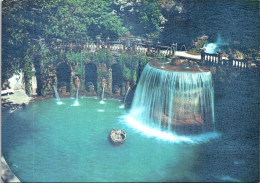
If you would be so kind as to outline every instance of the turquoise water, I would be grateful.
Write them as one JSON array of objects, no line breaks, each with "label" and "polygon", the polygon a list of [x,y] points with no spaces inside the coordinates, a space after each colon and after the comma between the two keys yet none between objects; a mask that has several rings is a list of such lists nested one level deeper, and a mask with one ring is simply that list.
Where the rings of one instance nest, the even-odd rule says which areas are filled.
[{"label": "turquoise water", "polygon": [[[21,181],[30,182],[82,182],[93,181],[97,182],[122,181],[207,181],[238,180],[251,180],[253,174],[251,169],[245,172],[245,168],[249,162],[245,157],[238,157],[232,154],[231,146],[235,144],[224,136],[210,139],[207,134],[196,138],[201,140],[193,141],[193,137],[183,137],[175,136],[178,140],[161,140],[155,137],[149,136],[129,126],[126,119],[129,120],[128,111],[122,107],[122,104],[116,100],[105,100],[105,104],[100,104],[100,99],[94,98],[79,98],[79,106],[73,106],[75,99],[62,99],[63,105],[57,105],[56,100],[51,99],[35,103],[13,114],[3,118],[2,131],[2,145],[3,153],[10,167]],[[127,136],[126,142],[121,146],[117,147],[112,146],[108,140],[108,134],[113,128],[126,130]],[[190,141],[181,140],[182,138],[190,139]],[[227,149],[231,153],[225,154]],[[242,170],[245,174],[241,175]],[[236,147],[232,148],[236,151]]]}]

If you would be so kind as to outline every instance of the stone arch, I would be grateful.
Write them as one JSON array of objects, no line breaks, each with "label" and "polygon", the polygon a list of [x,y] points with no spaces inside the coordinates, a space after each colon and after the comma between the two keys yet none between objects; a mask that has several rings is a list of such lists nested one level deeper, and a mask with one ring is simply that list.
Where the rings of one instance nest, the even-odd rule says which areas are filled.
[{"label": "stone arch", "polygon": [[57,85],[59,90],[62,87],[66,87],[66,92],[70,92],[70,88],[71,74],[71,69],[69,65],[67,63],[63,62],[59,64],[56,69],[57,81]]},{"label": "stone arch", "polygon": [[115,93],[115,89],[118,88],[122,88],[123,79],[122,70],[122,69],[119,64],[114,64],[111,66],[112,72],[112,92]]},{"label": "stone arch", "polygon": [[89,85],[93,84],[94,86],[94,90],[97,91],[97,66],[93,63],[87,63],[85,66],[85,88],[88,92],[89,90]]}]

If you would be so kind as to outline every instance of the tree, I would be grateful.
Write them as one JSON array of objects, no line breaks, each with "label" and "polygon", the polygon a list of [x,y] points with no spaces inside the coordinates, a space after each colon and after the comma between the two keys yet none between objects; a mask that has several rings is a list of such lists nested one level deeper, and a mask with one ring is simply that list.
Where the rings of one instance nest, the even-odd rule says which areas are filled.
[{"label": "tree", "polygon": [[76,41],[84,39],[95,39],[96,35],[100,35],[104,38],[109,37],[112,39],[116,39],[123,34],[126,30],[123,26],[122,21],[119,16],[112,14],[111,1],[97,0],[57,0],[53,1],[39,0],[10,0],[8,1],[3,1],[2,15],[3,29],[3,36],[2,75],[2,80],[3,82],[20,69],[24,68],[27,64],[28,53],[33,54],[35,53],[27,50],[32,50],[32,47],[37,48],[41,48],[41,45],[49,46],[50,43],[54,41],[61,40],[65,42]]},{"label": "tree", "polygon": [[124,23],[125,25],[130,31],[133,35],[138,36],[154,39],[155,39],[159,36],[160,30],[160,18],[162,15],[160,11],[160,3],[156,0],[143,0],[139,2],[138,2],[131,1],[131,3],[124,4],[118,3],[120,4],[114,4],[114,8],[120,16],[124,19]]}]

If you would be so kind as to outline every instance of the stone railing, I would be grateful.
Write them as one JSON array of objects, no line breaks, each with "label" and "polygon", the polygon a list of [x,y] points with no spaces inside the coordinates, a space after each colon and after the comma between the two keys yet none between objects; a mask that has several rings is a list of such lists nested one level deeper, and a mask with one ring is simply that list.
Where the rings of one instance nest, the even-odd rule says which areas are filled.
[{"label": "stone railing", "polygon": [[224,57],[222,56],[222,52],[218,52],[217,54],[213,54],[205,53],[205,50],[202,49],[201,52],[201,61],[203,64],[210,65],[215,65],[231,67],[238,69],[246,69],[251,67],[252,61],[253,60],[241,59],[236,59],[230,56],[228,57]]},{"label": "stone railing", "polygon": [[80,51],[85,50],[91,52],[96,52],[100,50],[103,50],[110,51],[113,53],[131,52],[137,54],[141,53],[145,54],[150,55],[160,54],[167,57],[173,57],[176,50],[176,48],[174,44],[171,46],[161,46],[159,42],[153,47],[152,42],[144,39],[139,39],[131,37],[123,37],[116,41],[111,41],[108,37],[105,42],[101,40],[99,36],[94,42],[94,40],[90,41],[85,41],[87,40],[82,41],[66,43],[59,40],[60,41],[54,41],[50,44],[52,49],[59,50],[63,50],[68,51],[75,50]]},{"label": "stone railing", "polygon": [[[173,58],[177,52],[176,48],[177,44],[173,44],[170,46],[166,46],[160,45],[160,41],[154,46],[151,41],[145,40],[146,39],[135,38],[131,36],[127,37],[122,37],[118,40],[112,42],[108,37],[105,41],[101,40],[100,36],[97,36],[96,40],[86,41],[86,40],[75,42],[65,43],[61,41],[54,41],[50,44],[52,48],[58,50],[64,50],[68,51],[75,50],[79,51],[85,50],[89,52],[96,52],[100,50],[110,51],[115,54],[119,54],[124,52],[128,52],[136,54],[144,54],[153,56],[157,54],[161,54],[163,56]],[[201,49],[201,59],[202,64],[226,66],[233,67],[239,69],[246,69],[252,66],[251,65],[252,61],[239,59],[235,59],[231,57],[223,57],[221,51],[216,54],[210,54],[205,52],[205,49]],[[189,59],[193,59],[194,55],[186,54],[185,58]]]}]

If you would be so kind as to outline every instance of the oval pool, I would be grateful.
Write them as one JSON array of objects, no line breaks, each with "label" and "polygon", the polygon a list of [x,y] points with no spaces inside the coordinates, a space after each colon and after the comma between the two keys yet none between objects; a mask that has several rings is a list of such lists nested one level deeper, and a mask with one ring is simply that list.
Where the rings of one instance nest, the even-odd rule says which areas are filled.
[{"label": "oval pool", "polygon": [[[226,172],[222,172],[225,161],[214,152],[220,147],[215,144],[231,145],[222,142],[221,137],[204,143],[192,143],[180,142],[176,143],[152,137],[146,136],[131,127],[122,116],[127,115],[127,111],[123,108],[121,103],[117,100],[107,100],[102,105],[99,99],[95,98],[83,98],[79,99],[79,106],[73,106],[74,99],[62,99],[63,105],[57,105],[56,99],[50,99],[32,104],[4,118],[2,124],[2,151],[10,167],[19,179],[23,182],[85,182],[90,181],[94,182],[125,181],[135,182],[140,181],[221,181],[222,176],[233,177]],[[113,128],[126,130],[127,136],[126,142],[122,146],[116,147],[112,146],[108,139],[108,134]],[[231,169],[241,166],[245,166],[244,162],[238,159],[234,165],[225,167]]]}]

